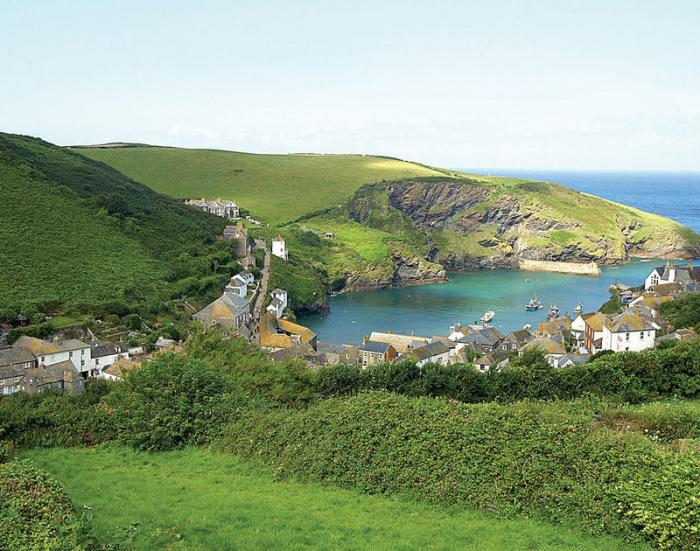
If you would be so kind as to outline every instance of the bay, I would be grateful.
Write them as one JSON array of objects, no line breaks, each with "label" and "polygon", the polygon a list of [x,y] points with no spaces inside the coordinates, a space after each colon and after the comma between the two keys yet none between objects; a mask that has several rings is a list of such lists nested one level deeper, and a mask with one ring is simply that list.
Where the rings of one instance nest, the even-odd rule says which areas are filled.
[{"label": "bay", "polygon": [[[601,277],[576,276],[564,274],[523,272],[503,270],[448,274],[448,283],[342,294],[330,298],[331,314],[300,317],[300,322],[314,330],[322,342],[355,344],[373,331],[393,331],[428,336],[448,334],[450,325],[456,322],[473,323],[489,310],[497,312],[492,324],[500,330],[506,332],[543,321],[550,303],[559,306],[562,313],[571,313],[580,301],[586,312],[596,310],[609,298],[608,287],[615,282],[639,286],[654,266],[665,264],[665,260],[637,261],[628,264],[602,267]],[[671,218],[700,232],[700,173],[666,172],[574,171],[482,169],[460,169],[473,173],[514,176],[553,182]],[[544,303],[545,311],[525,312],[525,306],[530,298],[536,296]]]}]

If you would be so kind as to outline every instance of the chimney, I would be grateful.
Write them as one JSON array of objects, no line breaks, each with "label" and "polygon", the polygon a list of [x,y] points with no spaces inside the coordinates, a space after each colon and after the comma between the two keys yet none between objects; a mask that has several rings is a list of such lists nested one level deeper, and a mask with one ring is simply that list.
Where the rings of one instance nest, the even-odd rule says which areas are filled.
[{"label": "chimney", "polygon": [[58,344],[60,341],[60,339],[58,335],[56,335],[52,338],[52,342],[55,344]]}]

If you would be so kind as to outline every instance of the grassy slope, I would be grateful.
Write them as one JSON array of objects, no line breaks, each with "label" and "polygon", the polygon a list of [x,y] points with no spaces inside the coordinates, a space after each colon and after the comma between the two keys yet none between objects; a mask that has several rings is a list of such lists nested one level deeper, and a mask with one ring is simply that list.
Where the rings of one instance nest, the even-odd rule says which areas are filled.
[{"label": "grassy slope", "polygon": [[168,292],[162,280],[174,268],[176,256],[185,250],[200,248],[224,227],[223,220],[186,206],[126,177],[112,168],[67,150],[33,138],[0,133],[0,240],[3,244],[0,250],[0,304],[8,306],[55,301],[71,304],[90,304],[110,300],[125,300],[125,294],[138,301],[146,288]]},{"label": "grassy slope", "polygon": [[122,172],[162,193],[179,198],[191,197],[224,198],[233,200],[267,222],[282,222],[292,220],[309,212],[334,206],[344,201],[359,187],[367,182],[421,176],[442,175],[438,170],[413,163],[388,158],[357,155],[263,155],[225,151],[152,147],[104,148],[77,149],[83,154],[109,164]]},{"label": "grassy slope", "polygon": [[121,541],[139,549],[318,549],[457,549],[476,548],[485,550],[520,549],[542,550],[547,549],[636,549],[611,538],[595,538],[531,520],[505,520],[479,513],[443,508],[307,484],[275,482],[269,475],[260,474],[231,457],[193,449],[159,454],[137,453],[121,447],[95,449],[36,449],[26,454],[64,483],[77,508],[89,505],[96,534],[105,542]]}]

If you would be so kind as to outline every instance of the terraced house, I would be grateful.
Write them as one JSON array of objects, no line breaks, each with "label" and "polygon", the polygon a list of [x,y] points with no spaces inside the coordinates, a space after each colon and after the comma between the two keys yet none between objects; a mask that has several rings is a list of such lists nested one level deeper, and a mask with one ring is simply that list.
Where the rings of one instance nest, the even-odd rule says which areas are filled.
[{"label": "terraced house", "polygon": [[207,200],[203,198],[199,200],[195,199],[189,199],[185,201],[185,204],[201,208],[203,211],[214,215],[231,219],[235,219],[239,217],[239,208],[234,202],[219,199],[215,200]]}]

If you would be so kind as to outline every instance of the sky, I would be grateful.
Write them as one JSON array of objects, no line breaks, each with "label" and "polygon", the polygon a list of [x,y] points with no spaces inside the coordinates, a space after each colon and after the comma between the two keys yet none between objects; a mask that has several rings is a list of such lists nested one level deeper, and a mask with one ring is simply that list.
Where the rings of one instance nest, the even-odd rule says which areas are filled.
[{"label": "sky", "polygon": [[0,0],[0,130],[37,136],[62,145],[123,141],[268,153],[306,152],[383,154],[446,167],[506,167],[565,169],[700,170],[700,0],[382,1],[266,1]]}]

